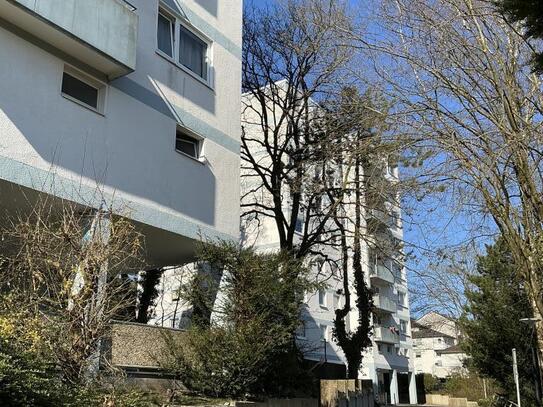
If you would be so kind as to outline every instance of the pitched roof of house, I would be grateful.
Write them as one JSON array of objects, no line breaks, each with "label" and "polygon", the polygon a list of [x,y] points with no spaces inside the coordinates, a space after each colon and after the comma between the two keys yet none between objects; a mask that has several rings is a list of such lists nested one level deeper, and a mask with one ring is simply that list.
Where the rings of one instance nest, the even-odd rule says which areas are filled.
[{"label": "pitched roof of house", "polygon": [[441,354],[448,354],[461,353],[465,353],[463,349],[459,346],[461,345],[455,345],[448,348],[441,350],[436,350],[436,353]]},{"label": "pitched roof of house", "polygon": [[414,328],[423,328],[424,326],[419,323],[416,319],[412,318],[410,318],[411,323],[411,327]]},{"label": "pitched roof of house", "polygon": [[452,336],[445,334],[429,328],[424,328],[424,327],[420,329],[412,332],[412,336],[414,339],[421,338],[431,338],[442,337],[453,338]]}]

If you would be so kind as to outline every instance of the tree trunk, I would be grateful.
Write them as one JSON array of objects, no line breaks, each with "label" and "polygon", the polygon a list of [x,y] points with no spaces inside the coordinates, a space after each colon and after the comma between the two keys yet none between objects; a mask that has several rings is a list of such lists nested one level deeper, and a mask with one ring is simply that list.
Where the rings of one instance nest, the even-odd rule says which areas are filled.
[{"label": "tree trunk", "polygon": [[147,324],[150,318],[149,311],[158,295],[157,285],[159,283],[163,273],[163,269],[154,269],[143,272],[142,291],[140,295],[136,322]]}]

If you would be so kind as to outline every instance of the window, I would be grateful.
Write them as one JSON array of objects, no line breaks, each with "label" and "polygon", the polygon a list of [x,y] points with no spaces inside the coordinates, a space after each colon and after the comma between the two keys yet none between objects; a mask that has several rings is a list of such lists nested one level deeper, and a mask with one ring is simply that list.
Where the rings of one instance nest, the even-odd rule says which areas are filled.
[{"label": "window", "polygon": [[184,66],[202,78],[207,81],[207,52],[208,44],[191,32],[185,27],[181,25],[180,28],[179,55],[179,62]]},{"label": "window", "polygon": [[420,352],[416,352],[415,356],[417,357],[415,358],[421,358],[421,353]]},{"label": "window", "polygon": [[403,320],[400,320],[400,330],[402,334],[407,334],[407,321]]},{"label": "window", "polygon": [[405,306],[406,301],[405,300],[406,296],[405,293],[400,291],[399,293],[398,291],[398,301],[399,305],[404,306]]},{"label": "window", "polygon": [[379,353],[382,354],[382,345],[378,344],[377,346],[378,350]]},{"label": "window", "polygon": [[177,18],[160,8],[158,12],[157,29],[157,48],[160,53],[178,66],[188,71],[208,84],[210,83],[209,72],[211,42],[202,35],[198,33],[181,17]]},{"label": "window", "polygon": [[159,11],[158,19],[157,34],[157,41],[158,49],[163,52],[168,56],[173,58],[174,54],[174,46],[175,24],[175,19],[166,16],[166,15]]},{"label": "window", "polygon": [[296,220],[295,229],[296,232],[301,233],[303,230],[303,218],[302,220],[301,216],[298,216]]},{"label": "window", "polygon": [[319,304],[321,307],[325,307],[327,306],[326,302],[327,298],[326,298],[327,296],[325,291],[319,290]]},{"label": "window", "polygon": [[387,351],[388,353],[392,353],[393,349],[392,350],[392,346],[388,345],[387,347]]},{"label": "window", "polygon": [[62,96],[91,109],[99,112],[103,112],[104,98],[105,85],[98,81],[69,67],[65,67],[62,78],[61,90]]},{"label": "window", "polygon": [[187,155],[194,158],[198,159],[200,155],[200,140],[193,137],[182,130],[178,129],[176,133],[176,138],[175,147],[176,151]]},{"label": "window", "polygon": [[335,310],[339,308],[340,296],[336,294],[334,294],[333,297],[333,309]]}]

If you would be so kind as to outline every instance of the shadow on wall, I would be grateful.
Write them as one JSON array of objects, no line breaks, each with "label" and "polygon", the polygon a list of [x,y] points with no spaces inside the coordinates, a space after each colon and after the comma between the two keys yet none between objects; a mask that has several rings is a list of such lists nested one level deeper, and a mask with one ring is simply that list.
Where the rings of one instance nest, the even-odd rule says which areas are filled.
[{"label": "shadow on wall", "polygon": [[[335,348],[332,344],[332,333],[331,335],[332,326],[329,322],[325,324],[324,321],[317,320],[308,312],[303,313],[304,326],[303,331],[298,334],[297,341],[299,348],[302,350],[310,368],[319,379],[346,379],[346,367],[342,359]],[[328,333],[328,337],[323,341],[321,327],[327,325]]]},{"label": "shadow on wall", "polygon": [[[31,166],[38,166],[44,171],[49,171],[48,179],[68,175],[73,181],[75,190],[80,187],[80,175],[115,191],[120,199],[136,200],[151,208],[156,204],[213,226],[215,222],[216,182],[212,167],[208,164],[204,165],[175,151],[176,122],[170,117],[113,88],[109,87],[107,108],[104,115],[100,115],[65,98],[59,93],[60,83],[51,83],[49,75],[22,74],[0,75],[0,120],[6,123],[1,137],[0,154],[30,165],[24,177],[36,178],[36,190],[40,187],[39,178]],[[165,102],[159,97],[154,101],[162,100],[162,110],[168,111]],[[33,92],[21,92],[14,89],[33,89]],[[45,167],[35,155],[44,160],[49,165]],[[12,65],[20,69],[21,64]]]},{"label": "shadow on wall", "polygon": [[218,0],[196,0],[197,5],[198,4],[205,9],[206,9],[207,12],[211,14],[215,17],[217,17],[218,10]]}]

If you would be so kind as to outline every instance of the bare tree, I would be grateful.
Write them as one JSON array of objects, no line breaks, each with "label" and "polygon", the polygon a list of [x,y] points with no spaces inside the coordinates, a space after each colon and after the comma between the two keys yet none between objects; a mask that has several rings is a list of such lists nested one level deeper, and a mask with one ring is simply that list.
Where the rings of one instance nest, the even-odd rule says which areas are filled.
[{"label": "bare tree", "polygon": [[541,162],[543,152],[542,117],[543,97],[540,78],[533,74],[528,65],[532,50],[531,44],[524,39],[517,27],[506,22],[486,0],[391,0],[383,2],[382,33],[374,42],[360,41],[360,49],[373,52],[384,87],[401,103],[398,109],[404,124],[403,132],[434,156],[439,165],[438,178],[450,182],[462,204],[492,219],[512,253],[519,275],[525,283],[535,314],[540,320],[537,325],[540,352],[543,348],[543,170]]},{"label": "bare tree", "polygon": [[317,247],[329,243],[335,230],[330,230],[331,217],[336,207],[323,199],[329,191],[337,195],[342,183],[335,170],[326,164],[341,139],[341,130],[323,126],[320,102],[337,93],[343,72],[349,59],[349,49],[345,45],[345,35],[335,28],[337,23],[347,31],[350,23],[340,2],[335,1],[309,0],[297,1],[291,0],[279,5],[267,8],[247,7],[244,25],[243,76],[244,102],[242,118],[242,223],[246,229],[267,219],[273,220],[281,249],[287,250],[298,257],[317,252],[322,253]]},{"label": "bare tree", "polygon": [[136,295],[135,285],[124,275],[128,271],[141,269],[142,239],[131,223],[108,210],[98,211],[88,211],[69,202],[53,203],[45,199],[37,204],[30,213],[11,220],[1,231],[0,250],[0,292],[16,298],[20,306],[41,320],[45,320],[48,327],[48,342],[51,346],[50,351],[55,355],[64,380],[76,384],[96,371],[102,345],[109,332],[111,319],[127,318],[127,309],[133,309]]}]

